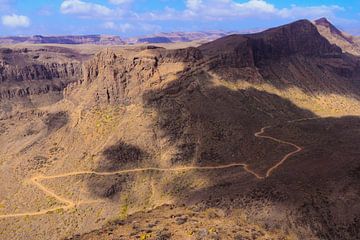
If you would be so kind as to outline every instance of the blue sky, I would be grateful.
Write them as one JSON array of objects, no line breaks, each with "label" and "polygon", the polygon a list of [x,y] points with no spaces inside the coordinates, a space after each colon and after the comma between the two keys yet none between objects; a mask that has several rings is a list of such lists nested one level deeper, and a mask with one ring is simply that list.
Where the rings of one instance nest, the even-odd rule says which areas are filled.
[{"label": "blue sky", "polygon": [[113,34],[128,37],[159,32],[184,31],[204,31],[211,30],[242,31],[263,29],[305,18],[312,20],[321,17],[326,17],[342,29],[353,34],[360,34],[360,0],[315,0],[311,1],[295,0],[290,1],[278,0],[0,0],[0,35],[31,35],[35,34],[50,35],[73,34]]}]

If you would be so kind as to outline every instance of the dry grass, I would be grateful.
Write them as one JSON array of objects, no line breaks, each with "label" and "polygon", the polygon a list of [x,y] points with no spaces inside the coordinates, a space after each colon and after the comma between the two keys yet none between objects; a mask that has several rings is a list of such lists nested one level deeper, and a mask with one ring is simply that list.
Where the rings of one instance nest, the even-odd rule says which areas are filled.
[{"label": "dry grass", "polygon": [[316,95],[311,95],[306,93],[302,90],[296,87],[292,87],[285,89],[280,89],[273,86],[265,83],[261,84],[257,84],[251,83],[245,81],[231,82],[223,80],[214,74],[213,75],[213,83],[214,87],[219,86],[224,86],[234,91],[238,90],[242,90],[249,89],[253,88],[260,91],[264,91],[271,94],[274,94],[290,101],[298,107],[302,109],[309,110],[315,114],[320,117],[338,117],[351,115],[358,116],[360,115],[360,101],[350,96],[344,96],[336,94],[329,94],[319,93]]}]

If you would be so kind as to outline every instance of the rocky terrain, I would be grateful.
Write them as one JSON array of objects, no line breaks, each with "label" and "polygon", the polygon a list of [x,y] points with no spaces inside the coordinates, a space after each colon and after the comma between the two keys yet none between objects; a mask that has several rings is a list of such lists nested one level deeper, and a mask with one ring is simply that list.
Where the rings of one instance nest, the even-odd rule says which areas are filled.
[{"label": "rocky terrain", "polygon": [[[61,81],[62,85],[57,90],[38,91],[39,104],[26,105],[1,99],[10,106],[0,122],[0,181],[10,183],[0,186],[0,235],[4,239],[360,239],[359,143],[360,135],[360,57],[346,53],[323,36],[314,24],[306,20],[302,20],[255,34],[231,35],[199,46],[181,49],[167,49],[150,45],[128,48],[115,47],[102,49],[97,53],[78,48],[63,48],[45,47],[41,54],[38,48],[29,50],[5,49],[1,56],[9,65],[0,73],[6,88],[36,82],[41,87]],[[21,90],[27,94],[17,94],[20,102],[32,100],[33,91]],[[56,51],[57,58],[51,58]]]},{"label": "rocky terrain", "polygon": [[90,56],[77,53],[71,49],[58,47],[53,47],[9,48],[5,47],[0,49],[0,97],[1,117],[12,114],[18,110],[20,111],[24,108],[35,108],[54,103],[61,99],[63,91],[69,83],[77,81],[81,75],[81,62]]}]

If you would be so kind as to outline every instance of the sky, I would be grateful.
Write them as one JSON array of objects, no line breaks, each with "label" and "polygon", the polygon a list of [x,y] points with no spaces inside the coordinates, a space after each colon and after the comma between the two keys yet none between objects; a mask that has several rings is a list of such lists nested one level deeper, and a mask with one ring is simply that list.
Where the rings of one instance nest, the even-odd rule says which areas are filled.
[{"label": "sky", "polygon": [[300,19],[308,19],[312,20],[322,17],[326,17],[341,29],[355,35],[360,35],[360,0],[292,0],[288,1],[280,0],[0,0],[0,36],[19,35],[64,35],[101,34],[118,35],[124,37],[152,34],[160,32],[193,31],[208,31],[212,30],[233,31],[256,31],[288,23]]}]

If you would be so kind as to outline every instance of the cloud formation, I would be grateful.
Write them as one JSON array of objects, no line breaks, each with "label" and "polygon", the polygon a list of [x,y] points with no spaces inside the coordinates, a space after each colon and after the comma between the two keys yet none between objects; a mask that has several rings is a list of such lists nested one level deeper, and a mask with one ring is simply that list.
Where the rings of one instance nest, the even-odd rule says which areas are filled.
[{"label": "cloud formation", "polygon": [[130,3],[133,1],[131,0],[110,0],[108,1],[112,4],[119,5]]},{"label": "cloud formation", "polygon": [[103,17],[110,16],[114,14],[113,10],[105,6],[98,4],[84,1],[80,0],[66,0],[61,3],[60,9],[61,13],[66,14],[70,14],[77,15],[81,17]]},{"label": "cloud formation", "polygon": [[30,25],[30,19],[26,16],[13,14],[11,15],[6,15],[2,16],[2,24],[7,27],[15,28],[20,27],[29,27]]},{"label": "cloud formation", "polygon": [[133,29],[134,27],[134,26],[128,23],[121,24],[117,24],[111,21],[110,21],[103,23],[103,27],[106,29],[109,29],[124,33],[125,33]]},{"label": "cloud formation", "polygon": [[335,5],[326,6],[326,5],[303,7],[292,5],[288,8],[278,8],[265,0],[249,0],[243,3],[239,3],[233,0],[186,0],[186,5],[187,9],[183,12],[177,12],[183,17],[190,19],[201,17],[207,19],[215,19],[219,20],[231,18],[261,17],[263,18],[270,17],[288,18],[311,17],[328,16],[333,14],[338,11],[344,10],[342,7]]}]

